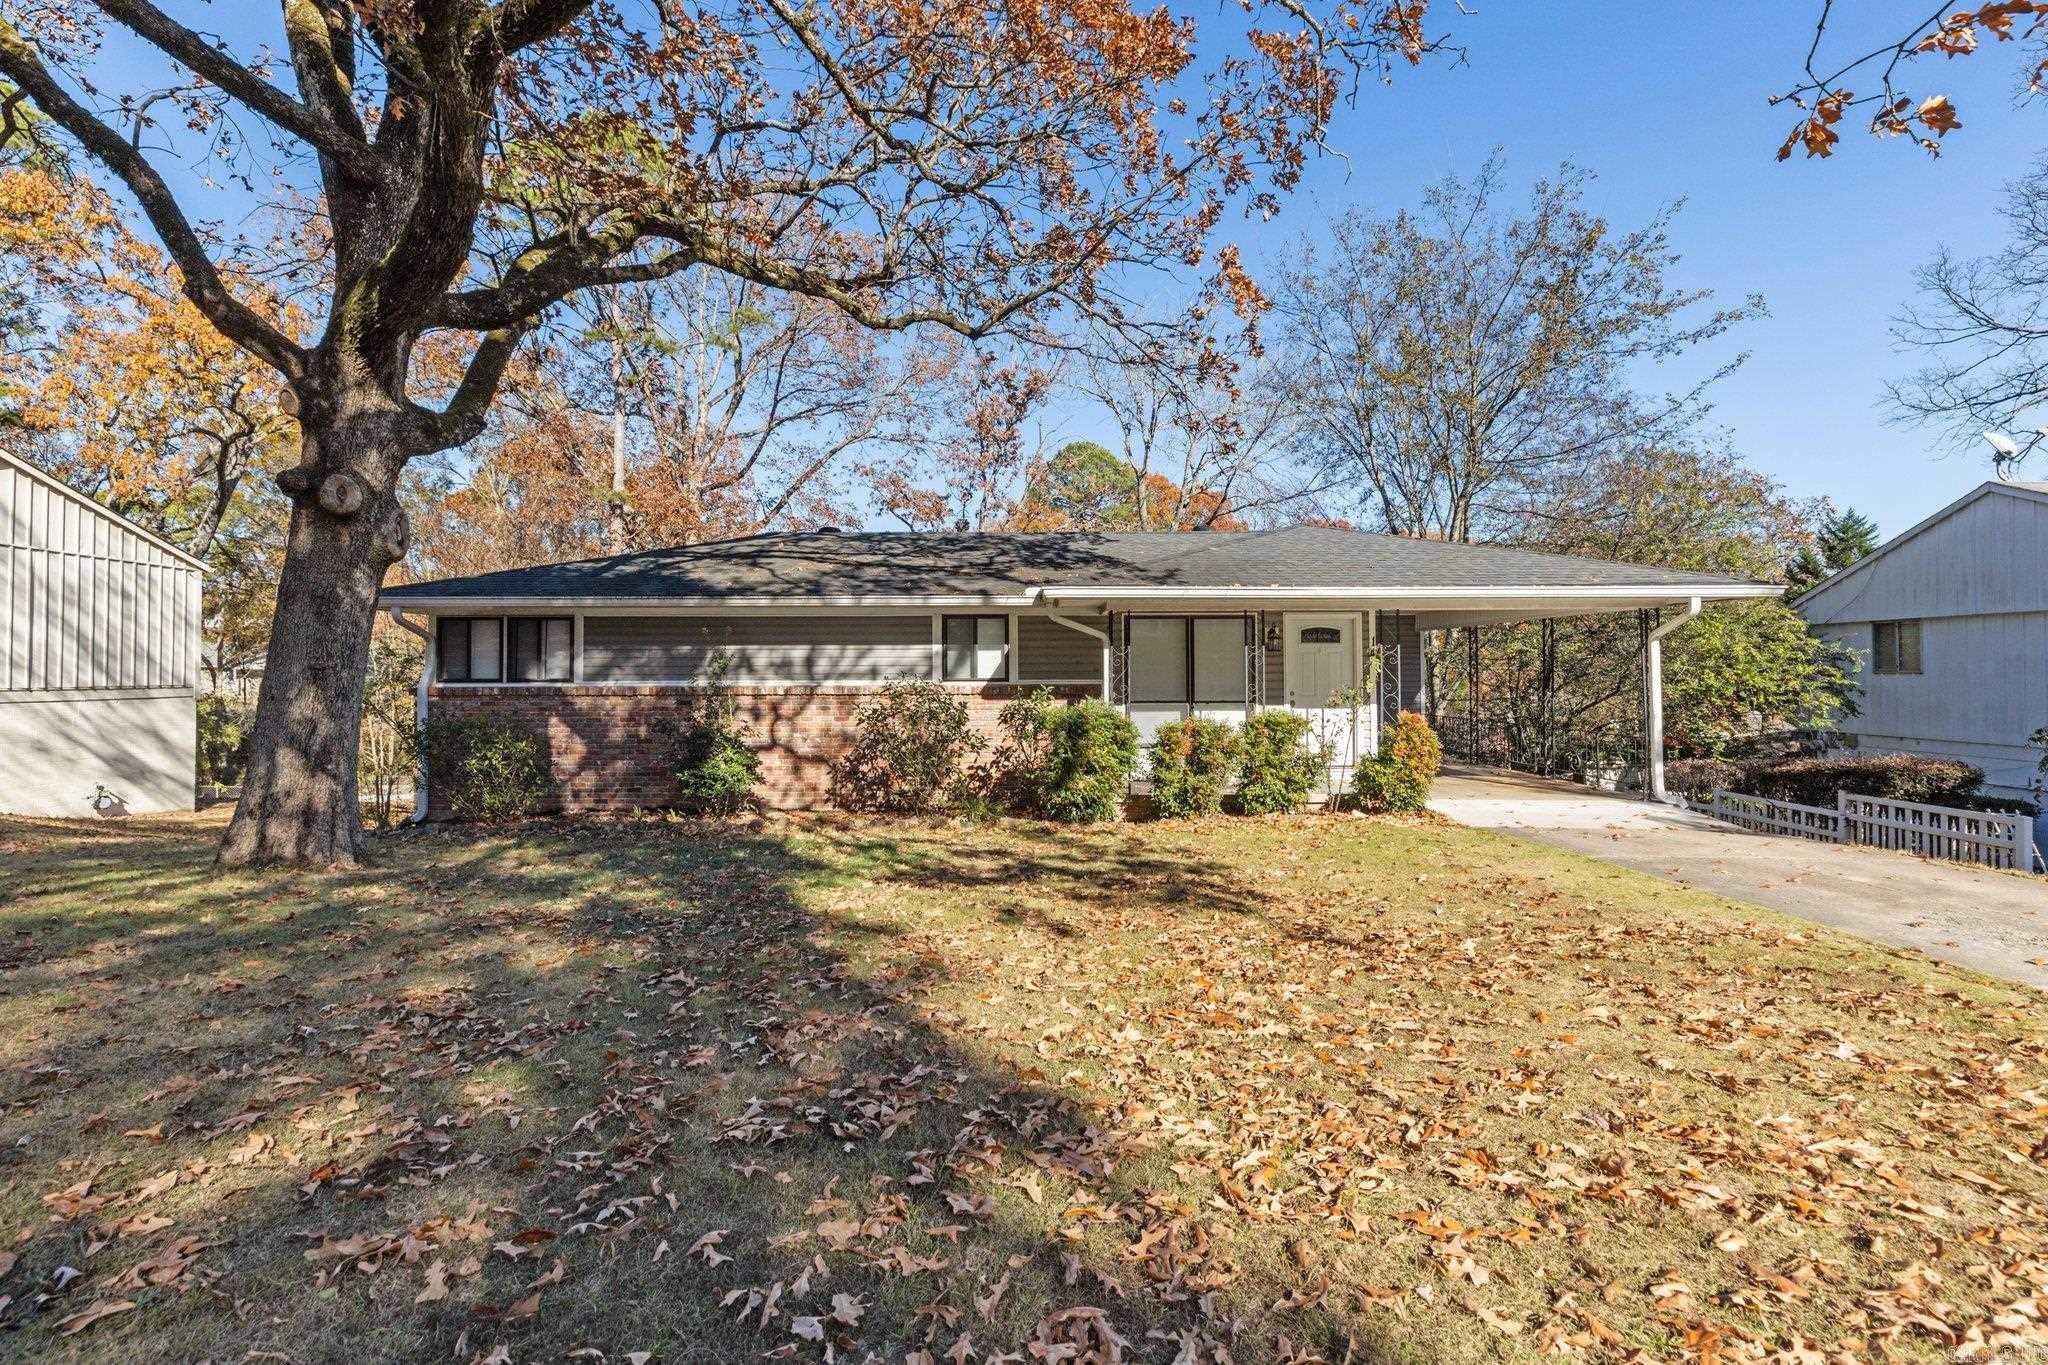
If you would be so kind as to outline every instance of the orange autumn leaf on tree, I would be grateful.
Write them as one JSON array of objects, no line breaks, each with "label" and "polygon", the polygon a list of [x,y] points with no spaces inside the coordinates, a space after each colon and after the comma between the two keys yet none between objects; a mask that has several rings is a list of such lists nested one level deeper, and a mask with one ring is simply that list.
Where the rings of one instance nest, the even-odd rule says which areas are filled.
[{"label": "orange autumn leaf on tree", "polygon": [[[1962,126],[1947,95],[1916,98],[1894,84],[1894,78],[1918,56],[1938,54],[1951,59],[1977,53],[1986,35],[1997,43],[2035,37],[2048,30],[2048,0],[1999,0],[1974,8],[1933,14],[1899,40],[1860,53],[1829,72],[1821,57],[1833,9],[1822,5],[1804,69],[1804,79],[1790,90],[1770,97],[1773,105],[1785,100],[1810,113],[1796,125],[1779,149],[1776,159],[1786,161],[1795,147],[1803,146],[1809,157],[1829,157],[1840,139],[1835,126],[1849,106],[1873,105],[1868,131],[1879,137],[1904,137],[1932,155],[1939,155],[1941,137]],[[1847,77],[1860,69],[1877,73],[1880,90],[1858,98],[1842,86]],[[2037,63],[2027,78],[2029,93],[2040,93],[2048,69],[2048,59]]]}]

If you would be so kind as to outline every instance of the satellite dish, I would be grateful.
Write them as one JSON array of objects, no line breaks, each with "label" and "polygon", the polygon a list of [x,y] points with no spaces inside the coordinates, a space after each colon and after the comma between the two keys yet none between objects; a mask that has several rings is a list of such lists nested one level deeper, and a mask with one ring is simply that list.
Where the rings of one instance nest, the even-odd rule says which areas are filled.
[{"label": "satellite dish", "polygon": [[1988,430],[1982,433],[1984,440],[1991,445],[2000,460],[2013,460],[2019,455],[2018,443],[2002,432]]}]

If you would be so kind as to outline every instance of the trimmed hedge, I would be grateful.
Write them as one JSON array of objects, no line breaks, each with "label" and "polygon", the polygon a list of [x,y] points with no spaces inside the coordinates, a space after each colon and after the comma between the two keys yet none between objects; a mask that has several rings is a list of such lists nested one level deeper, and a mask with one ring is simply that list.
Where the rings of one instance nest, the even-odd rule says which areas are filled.
[{"label": "trimmed hedge", "polygon": [[1442,744],[1421,715],[1403,710],[1396,721],[1383,752],[1357,764],[1351,788],[1363,807],[1369,810],[1415,811],[1423,809],[1430,789],[1441,768]]},{"label": "trimmed hedge", "polygon": [[1984,780],[1983,770],[1959,761],[1900,753],[1868,753],[1837,751],[1826,754],[1746,762],[1706,759],[1681,761],[1667,766],[1666,779],[1669,788],[1703,797],[1717,787],[1745,794],[1815,806],[1832,806],[1842,791],[1888,799],[1971,808],[1985,803],[1976,793]]},{"label": "trimmed hedge", "polygon": [[1242,748],[1238,730],[1229,724],[1195,717],[1161,726],[1149,748],[1152,805],[1156,814],[1169,819],[1218,814],[1222,810],[1224,795],[1238,767]]},{"label": "trimmed hedge", "polygon": [[1114,820],[1122,814],[1123,802],[1138,755],[1138,736],[1135,725],[1122,711],[1093,699],[1047,711],[1044,758],[1033,775],[1037,806],[1044,815],[1061,822],[1080,823]]},{"label": "trimmed hedge", "polygon": [[545,794],[546,766],[542,742],[536,736],[482,716],[466,718],[430,718],[422,742],[430,789],[456,816],[493,822],[522,818],[532,813]]},{"label": "trimmed hedge", "polygon": [[1270,710],[1258,713],[1245,722],[1240,732],[1240,779],[1236,805],[1244,814],[1292,813],[1301,808],[1322,772],[1321,762],[1304,747],[1311,724],[1306,716],[1292,711]]},{"label": "trimmed hedge", "polygon": [[1841,790],[1891,799],[1954,806],[1971,799],[1984,780],[1983,770],[1959,761],[1895,753],[1834,754],[1785,760],[1746,775],[1746,791],[1753,795],[1814,805],[1832,805]]}]

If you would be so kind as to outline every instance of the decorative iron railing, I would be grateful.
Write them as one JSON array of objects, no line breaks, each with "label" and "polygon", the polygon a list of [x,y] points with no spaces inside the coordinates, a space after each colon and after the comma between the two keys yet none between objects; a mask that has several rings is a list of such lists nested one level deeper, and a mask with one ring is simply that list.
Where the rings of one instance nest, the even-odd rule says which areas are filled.
[{"label": "decorative iron railing", "polygon": [[1470,717],[1453,713],[1441,717],[1438,732],[1447,756],[1463,762],[1565,778],[1604,789],[1639,789],[1645,786],[1645,745],[1640,731],[1630,727],[1613,726],[1583,731],[1539,731],[1524,725],[1482,717],[1475,723]]}]

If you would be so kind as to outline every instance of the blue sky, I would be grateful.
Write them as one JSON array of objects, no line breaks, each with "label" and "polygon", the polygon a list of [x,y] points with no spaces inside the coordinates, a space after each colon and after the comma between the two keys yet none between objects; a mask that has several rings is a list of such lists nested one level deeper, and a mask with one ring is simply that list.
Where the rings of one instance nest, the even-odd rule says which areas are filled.
[{"label": "blue sky", "polygon": [[[1765,96],[1792,83],[1810,39],[1818,0],[1571,0],[1468,0],[1471,17],[1434,5],[1468,53],[1465,62],[1400,73],[1393,87],[1365,91],[1332,140],[1349,161],[1326,160],[1277,223],[1242,237],[1250,256],[1353,206],[1401,207],[1443,173],[1471,173],[1497,145],[1516,180],[1535,179],[1567,159],[1598,174],[1587,204],[1623,227],[1637,225],[1670,199],[1687,201],[1672,230],[1679,286],[1712,289],[1729,305],[1762,293],[1771,316],[1736,328],[1724,344],[1670,370],[1670,386],[1741,350],[1750,361],[1715,391],[1714,422],[1730,431],[1736,451],[1800,496],[1828,496],[1874,515],[1886,535],[1900,531],[1989,476],[1988,447],[1946,456],[1934,433],[1890,424],[1881,406],[1884,380],[1910,372],[1915,359],[1894,349],[1887,324],[1912,293],[1911,270],[1939,245],[1975,255],[2003,241],[1998,191],[2041,151],[2048,106],[2015,102],[2024,56],[2018,43],[1989,48],[1964,61],[1916,60],[1900,77],[1916,94],[1950,93],[1964,121],[1937,160],[1907,145],[1848,130],[1834,158],[1774,162],[1776,148],[1795,120],[1788,106],[1768,107]],[[1855,39],[1902,35],[1926,7],[1864,0],[1851,8],[1862,28],[1830,45],[1845,54]]]},{"label": "blue sky", "polygon": [[[1674,389],[1742,350],[1750,361],[1715,391],[1714,423],[1728,430],[1734,450],[1802,497],[1827,496],[1873,515],[1887,535],[1900,531],[1990,474],[1982,449],[1946,454],[1934,433],[1889,423],[1881,406],[1884,381],[1910,371],[1915,359],[1894,349],[1887,325],[1912,292],[1911,270],[1941,244],[1968,255],[1999,246],[1998,191],[2041,151],[2048,106],[2015,100],[2024,55],[2018,44],[1998,45],[1964,61],[1917,60],[1901,76],[1915,94],[1949,93],[1964,120],[1940,158],[1845,127],[1843,148],[1829,161],[1772,160],[1794,113],[1765,99],[1794,80],[1820,0],[1466,0],[1467,15],[1439,0],[1432,23],[1448,29],[1467,56],[1400,71],[1391,87],[1369,87],[1340,116],[1332,147],[1273,224],[1224,223],[1253,264],[1352,206],[1385,209],[1413,203],[1423,188],[1448,173],[1470,174],[1499,146],[1513,179],[1528,181],[1569,160],[1597,174],[1587,203],[1622,227],[1637,225],[1671,199],[1687,201],[1672,230],[1678,287],[1713,289],[1724,304],[1759,292],[1771,311],[1658,380]],[[1831,46],[1838,54],[1902,32],[1925,15],[1915,0],[1858,0]],[[237,45],[275,39],[275,7],[264,5],[228,24]],[[1079,408],[1054,413],[1057,439],[1102,434]],[[131,53],[115,42],[100,73],[117,89]],[[1200,21],[1230,23],[1234,4],[1189,6]],[[206,207],[231,216],[248,203],[230,189]]]}]

